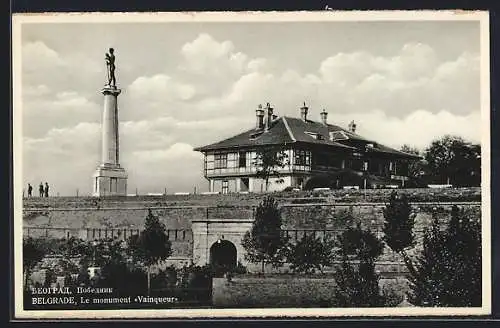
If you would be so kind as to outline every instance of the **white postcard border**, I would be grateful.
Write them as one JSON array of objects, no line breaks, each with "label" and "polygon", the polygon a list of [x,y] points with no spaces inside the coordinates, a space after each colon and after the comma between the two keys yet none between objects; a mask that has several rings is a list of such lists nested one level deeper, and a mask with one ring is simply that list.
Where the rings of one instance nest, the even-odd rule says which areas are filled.
[{"label": "white postcard border", "polygon": [[[55,13],[33,14],[13,14],[12,21],[13,116],[14,219],[14,284],[15,310],[14,315],[16,319],[90,319],[161,318],[165,319],[182,318],[205,318],[294,317],[360,317],[389,316],[393,317],[406,316],[450,316],[487,315],[491,313],[491,197],[490,174],[490,105],[489,14],[485,11],[469,11],[456,10],[452,11],[357,11],[343,12],[339,11],[297,12],[209,12],[197,13],[193,12],[173,13]],[[227,309],[177,309],[155,310],[47,310],[23,310],[22,217],[22,141],[21,56],[21,36],[22,24],[39,23],[127,23],[155,22],[159,23],[180,22],[290,22],[323,21],[341,22],[354,21],[457,21],[480,21],[481,61],[481,79],[482,165],[482,298],[483,307],[473,308],[424,308],[420,307],[404,308],[336,308],[307,309],[303,308]]]}]

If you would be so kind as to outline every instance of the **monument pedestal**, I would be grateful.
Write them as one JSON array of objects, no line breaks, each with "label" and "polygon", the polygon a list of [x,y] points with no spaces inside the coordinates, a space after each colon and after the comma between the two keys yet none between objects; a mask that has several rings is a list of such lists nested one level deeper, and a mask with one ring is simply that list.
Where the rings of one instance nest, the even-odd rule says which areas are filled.
[{"label": "monument pedestal", "polygon": [[127,193],[127,180],[128,176],[124,169],[118,165],[110,165],[104,164],[99,166],[93,176],[94,178],[94,189],[93,196],[114,196],[118,195],[125,196]]}]

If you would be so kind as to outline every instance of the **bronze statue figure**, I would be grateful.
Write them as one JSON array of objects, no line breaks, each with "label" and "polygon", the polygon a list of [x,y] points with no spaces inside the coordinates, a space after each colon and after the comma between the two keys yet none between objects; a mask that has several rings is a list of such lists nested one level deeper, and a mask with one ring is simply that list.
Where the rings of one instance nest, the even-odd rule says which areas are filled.
[{"label": "bronze statue figure", "polygon": [[116,86],[115,69],[115,60],[114,49],[110,48],[108,53],[106,53],[106,62],[108,70],[108,85],[112,86]]}]

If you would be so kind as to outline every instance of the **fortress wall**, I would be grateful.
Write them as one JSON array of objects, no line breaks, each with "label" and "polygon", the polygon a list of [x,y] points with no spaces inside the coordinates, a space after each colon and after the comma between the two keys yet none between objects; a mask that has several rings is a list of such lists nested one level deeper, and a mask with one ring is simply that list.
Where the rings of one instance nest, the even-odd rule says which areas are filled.
[{"label": "fortress wall", "polygon": [[[55,203],[49,208],[37,208],[26,206],[23,212],[23,230],[25,236],[40,237],[65,238],[73,237],[89,240],[105,238],[115,238],[124,239],[131,235],[139,232],[143,227],[150,203],[145,201],[139,208],[138,203],[122,202],[121,206],[111,203],[115,207],[66,207],[78,201],[74,199],[70,203],[66,201]],[[334,238],[345,229],[358,223],[382,237],[384,203],[338,203],[298,204],[289,203],[281,205],[281,210],[284,228],[293,242],[306,234],[314,233],[317,237],[329,236]],[[193,242],[192,221],[214,220],[219,221],[229,220],[252,219],[254,214],[254,206],[239,205],[237,201],[235,206],[206,207],[202,206],[169,206],[151,207],[152,211],[164,223],[173,246],[173,257],[186,258],[193,257]],[[415,230],[417,238],[417,244],[421,242],[424,228],[430,224],[433,215],[437,215],[444,224],[449,218],[449,213],[453,204],[464,208],[476,219],[480,219],[480,202],[463,203],[423,203],[413,204],[416,214]],[[381,260],[392,261],[396,256],[387,249]]]}]

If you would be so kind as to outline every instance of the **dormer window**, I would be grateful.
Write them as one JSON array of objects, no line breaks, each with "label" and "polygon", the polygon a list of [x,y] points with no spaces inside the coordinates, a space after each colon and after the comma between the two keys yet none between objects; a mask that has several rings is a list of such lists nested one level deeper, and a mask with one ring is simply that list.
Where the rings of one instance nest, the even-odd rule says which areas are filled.
[{"label": "dormer window", "polygon": [[322,135],[318,133],[305,131],[305,135],[306,134],[317,140],[324,140],[324,139],[323,135]]},{"label": "dormer window", "polygon": [[350,138],[342,131],[333,131],[329,133],[330,139],[330,141],[336,141],[347,140]]}]

